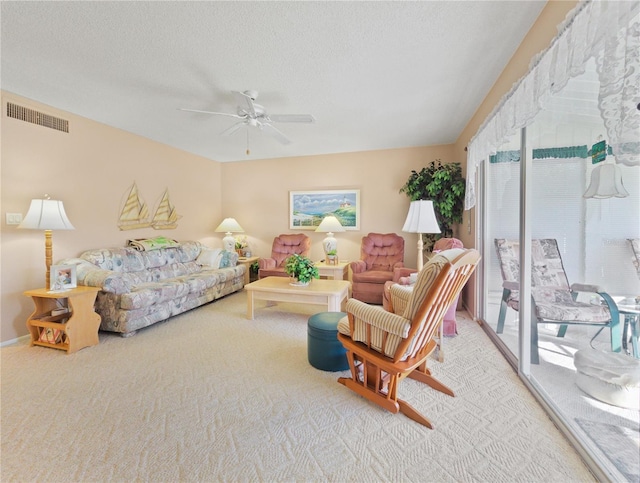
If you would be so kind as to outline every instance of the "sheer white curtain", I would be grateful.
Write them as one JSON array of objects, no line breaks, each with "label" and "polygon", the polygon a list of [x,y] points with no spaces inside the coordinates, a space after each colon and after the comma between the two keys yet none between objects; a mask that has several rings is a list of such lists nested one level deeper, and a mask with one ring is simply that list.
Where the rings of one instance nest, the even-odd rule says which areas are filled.
[{"label": "sheer white curtain", "polygon": [[595,57],[600,81],[599,106],[616,162],[628,165],[640,165],[640,143],[637,138],[640,125],[640,112],[636,106],[638,87],[640,83],[640,1],[613,1],[585,0],[569,13],[566,20],[559,28],[560,32],[552,42],[550,47],[533,59],[531,69],[502,99],[468,144],[465,209],[471,209],[475,204],[475,175],[477,163],[491,155],[514,132],[529,124],[540,110],[540,103],[546,96],[557,93],[564,88],[570,78],[582,74],[589,59]]}]

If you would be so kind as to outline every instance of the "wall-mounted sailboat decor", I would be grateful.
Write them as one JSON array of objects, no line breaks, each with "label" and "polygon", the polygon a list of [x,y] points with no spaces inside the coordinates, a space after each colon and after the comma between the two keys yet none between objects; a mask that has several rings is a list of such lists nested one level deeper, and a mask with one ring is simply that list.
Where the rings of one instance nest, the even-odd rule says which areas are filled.
[{"label": "wall-mounted sailboat decor", "polygon": [[177,229],[177,220],[182,217],[177,212],[174,206],[171,204],[168,189],[166,189],[158,205],[152,218],[150,218],[147,205],[140,196],[135,180],[133,184],[129,190],[118,220],[118,226],[121,231],[151,227],[157,230]]},{"label": "wall-mounted sailboat decor", "polygon": [[150,227],[151,223],[147,206],[140,196],[135,181],[131,187],[119,217],[118,226],[121,231]]},{"label": "wall-mounted sailboat decor", "polygon": [[175,208],[170,201],[168,189],[166,189],[158,206],[153,217],[151,225],[155,230],[170,229],[176,229],[178,219],[182,217],[177,212]]}]

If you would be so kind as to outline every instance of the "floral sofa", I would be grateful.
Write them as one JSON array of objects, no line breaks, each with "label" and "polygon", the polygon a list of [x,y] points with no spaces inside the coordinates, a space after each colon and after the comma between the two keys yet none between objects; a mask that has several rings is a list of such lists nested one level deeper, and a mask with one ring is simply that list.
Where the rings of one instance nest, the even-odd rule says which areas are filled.
[{"label": "floral sofa", "polygon": [[76,258],[61,260],[60,264],[75,265],[78,285],[100,287],[95,306],[96,311],[102,318],[100,329],[108,331],[117,332],[124,336],[130,336],[140,329],[207,303],[243,288],[245,267],[237,264],[238,253],[208,248],[196,241],[184,241],[171,247],[147,249],[133,246],[88,250]]}]

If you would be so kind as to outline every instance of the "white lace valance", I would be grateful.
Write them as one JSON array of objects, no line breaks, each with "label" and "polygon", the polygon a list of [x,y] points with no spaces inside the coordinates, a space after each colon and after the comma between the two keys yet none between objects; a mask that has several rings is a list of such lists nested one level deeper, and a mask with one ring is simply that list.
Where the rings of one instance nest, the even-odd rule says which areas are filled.
[{"label": "white lace valance", "polygon": [[598,105],[605,125],[608,140],[617,163],[629,165],[640,165],[639,134],[640,125],[639,96],[640,74],[640,1],[613,1],[587,0],[582,2],[571,12],[559,27],[559,33],[552,42],[551,46],[533,59],[528,73],[516,83],[497,105],[468,144],[465,204],[467,210],[475,205],[475,176],[477,164],[492,154],[513,134],[533,121],[545,97],[555,94],[562,90],[570,79],[585,72],[585,66],[590,58],[595,57],[600,84]]}]

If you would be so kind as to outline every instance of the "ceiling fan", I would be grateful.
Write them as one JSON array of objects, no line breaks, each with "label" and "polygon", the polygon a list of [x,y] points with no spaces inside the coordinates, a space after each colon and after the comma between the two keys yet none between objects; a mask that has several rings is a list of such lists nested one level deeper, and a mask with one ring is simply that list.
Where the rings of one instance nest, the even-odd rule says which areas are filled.
[{"label": "ceiling fan", "polygon": [[254,102],[258,96],[258,92],[254,90],[247,90],[243,92],[232,91],[237,103],[237,114],[210,111],[181,108],[179,109],[184,111],[226,116],[235,118],[240,120],[221,133],[221,135],[230,135],[234,133],[244,126],[256,127],[265,133],[283,144],[290,144],[291,140],[286,137],[282,132],[272,125],[272,123],[314,123],[315,119],[312,115],[306,114],[268,114],[263,106]]}]

